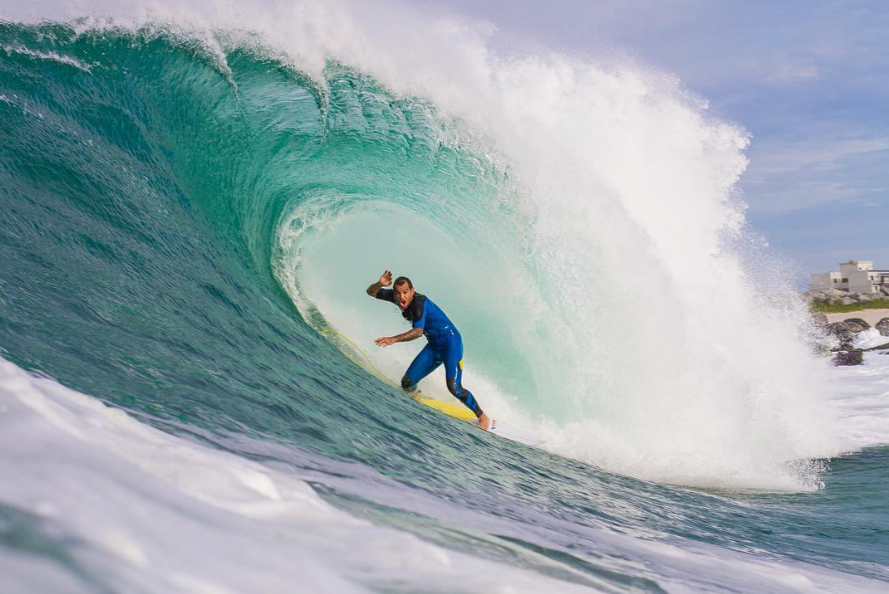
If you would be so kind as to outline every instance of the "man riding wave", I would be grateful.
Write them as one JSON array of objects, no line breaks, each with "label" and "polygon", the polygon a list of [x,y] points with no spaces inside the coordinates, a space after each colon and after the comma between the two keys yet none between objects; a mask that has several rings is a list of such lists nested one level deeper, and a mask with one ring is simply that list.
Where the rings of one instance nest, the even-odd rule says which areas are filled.
[{"label": "man riding wave", "polygon": [[462,386],[463,352],[462,338],[457,329],[440,308],[424,295],[416,293],[409,278],[401,276],[395,279],[393,290],[384,288],[392,285],[392,273],[387,269],[377,282],[367,288],[367,294],[378,299],[395,303],[402,311],[402,316],[412,323],[412,329],[399,335],[378,338],[375,343],[382,348],[395,343],[411,341],[425,335],[428,342],[409,366],[401,382],[402,388],[407,392],[413,392],[420,381],[444,363],[448,390],[475,414],[480,428],[486,430],[490,428],[491,420],[482,410],[472,394]]}]

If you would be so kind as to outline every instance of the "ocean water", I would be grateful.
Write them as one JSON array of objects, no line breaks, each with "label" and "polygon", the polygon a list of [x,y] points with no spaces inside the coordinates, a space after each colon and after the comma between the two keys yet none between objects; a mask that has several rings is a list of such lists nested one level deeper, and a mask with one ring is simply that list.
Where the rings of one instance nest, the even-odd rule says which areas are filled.
[{"label": "ocean water", "polygon": [[[488,26],[390,3],[165,2],[0,5],[0,592],[888,592],[889,567],[889,357],[869,352],[862,368],[836,369],[816,354],[805,310],[789,289],[764,294],[757,286],[780,286],[784,265],[747,226],[736,183],[746,167],[747,132],[710,114],[706,102],[668,74],[642,64],[505,48]],[[397,380],[423,341],[377,349],[372,340],[406,328],[396,310],[363,294],[385,268],[409,277],[458,324],[466,344],[465,382],[489,413],[547,439],[541,448],[522,447],[419,406],[356,361],[337,336],[347,336],[384,375]],[[425,393],[449,398],[438,372],[421,384]]]}]

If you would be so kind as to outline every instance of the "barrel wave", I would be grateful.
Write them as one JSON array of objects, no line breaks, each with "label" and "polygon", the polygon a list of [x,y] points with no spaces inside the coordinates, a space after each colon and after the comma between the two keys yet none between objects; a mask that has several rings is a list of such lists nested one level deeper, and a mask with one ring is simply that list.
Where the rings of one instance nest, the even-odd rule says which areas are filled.
[{"label": "barrel wave", "polygon": [[[385,416],[405,413],[316,334],[330,324],[367,346],[396,322],[364,297],[362,289],[386,267],[410,276],[456,318],[467,341],[467,379],[487,406],[546,433],[555,451],[631,474],[686,484],[795,488],[818,478],[800,476],[798,461],[834,448],[812,429],[812,367],[785,311],[757,302],[743,261],[732,249],[741,219],[730,191],[743,162],[743,134],[699,114],[699,108],[661,82],[580,66],[555,98],[513,97],[512,86],[536,81],[544,89],[567,75],[551,64],[517,63],[500,74],[505,112],[520,123],[533,115],[551,119],[493,139],[467,119],[444,115],[429,98],[390,91],[369,74],[329,60],[317,80],[254,40],[220,34],[212,42],[166,30],[105,28],[78,33],[64,26],[4,26],[4,162],[10,285],[36,298],[12,297],[8,328],[12,356],[33,367],[50,340],[67,346],[44,372],[90,389],[114,385],[115,401],[180,414],[239,416],[231,406],[268,427],[281,422],[260,420],[266,408],[317,426],[367,407]],[[372,352],[376,364],[398,378],[412,351]],[[585,148],[552,137],[569,125],[584,126]],[[603,101],[602,114],[576,108],[585,95],[590,106]],[[15,331],[30,319],[41,320],[33,332]],[[168,397],[181,380],[194,391]],[[649,164],[638,176],[625,160]],[[758,325],[739,322],[759,308]],[[111,378],[132,375],[128,390]],[[323,397],[297,386],[322,385]],[[673,185],[653,194],[659,177]],[[722,341],[723,326],[741,334]],[[657,125],[655,119],[672,110],[674,118]]]},{"label": "barrel wave", "polygon": [[[691,516],[701,505],[722,516],[736,550],[766,549],[778,557],[789,548],[781,535],[759,536],[738,518],[743,506],[666,485],[807,493],[822,487],[823,459],[844,449],[821,384],[825,369],[810,352],[802,308],[786,291],[760,292],[772,266],[747,230],[735,183],[746,165],[744,130],[709,116],[705,104],[670,77],[637,65],[593,64],[558,55],[497,59],[477,36],[455,28],[436,29],[428,44],[461,43],[460,70],[443,65],[411,71],[412,53],[319,45],[315,53],[293,51],[269,30],[80,22],[0,23],[0,352],[8,362],[125,410],[157,428],[254,459],[334,475],[353,464],[426,496],[473,506],[478,513],[531,525],[529,509],[587,526],[712,542],[715,532]],[[350,338],[384,374],[397,379],[417,349],[406,345],[377,350],[372,340],[402,327],[397,312],[363,293],[385,268],[409,277],[458,324],[466,344],[465,381],[485,409],[547,438],[544,451],[517,447],[421,408],[349,358],[328,330]],[[430,508],[384,509],[389,483],[367,507],[322,480],[314,487],[336,505],[377,523],[407,529],[448,548],[465,548],[503,563],[513,554],[547,577],[594,588],[658,590],[654,571],[629,578],[610,560],[597,568],[511,535],[507,549],[406,518]],[[822,553],[802,548],[788,557],[816,565],[845,560],[843,552]],[[448,398],[443,379],[432,375],[422,389]],[[508,493],[528,509],[500,509]],[[653,500],[672,512],[650,512]]]}]

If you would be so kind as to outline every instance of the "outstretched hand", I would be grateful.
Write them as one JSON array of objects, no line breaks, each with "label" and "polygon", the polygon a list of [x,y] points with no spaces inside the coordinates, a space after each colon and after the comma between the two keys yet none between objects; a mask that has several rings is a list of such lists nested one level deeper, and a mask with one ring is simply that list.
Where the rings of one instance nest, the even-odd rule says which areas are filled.
[{"label": "outstretched hand", "polygon": [[376,344],[381,347],[385,347],[395,343],[397,341],[392,337],[382,337],[375,340]]},{"label": "outstretched hand", "polygon": [[380,276],[379,283],[382,287],[386,287],[392,284],[392,275],[391,271],[387,270]]}]

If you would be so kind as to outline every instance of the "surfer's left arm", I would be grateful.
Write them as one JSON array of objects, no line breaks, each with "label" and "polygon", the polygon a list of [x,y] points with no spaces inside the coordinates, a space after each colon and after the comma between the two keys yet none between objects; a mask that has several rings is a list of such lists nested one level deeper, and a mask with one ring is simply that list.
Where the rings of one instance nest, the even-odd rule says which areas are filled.
[{"label": "surfer's left arm", "polygon": [[411,341],[423,336],[423,328],[412,328],[412,329],[404,333],[395,336],[378,338],[375,342],[378,346],[384,347],[399,342],[404,342]]},{"label": "surfer's left arm", "polygon": [[[386,269],[378,281],[372,284],[366,289],[366,293],[372,297],[378,297],[379,292],[383,287],[387,287],[392,284],[392,272]],[[389,294],[384,294],[386,300],[392,300],[388,298],[392,292],[390,289]]]}]

